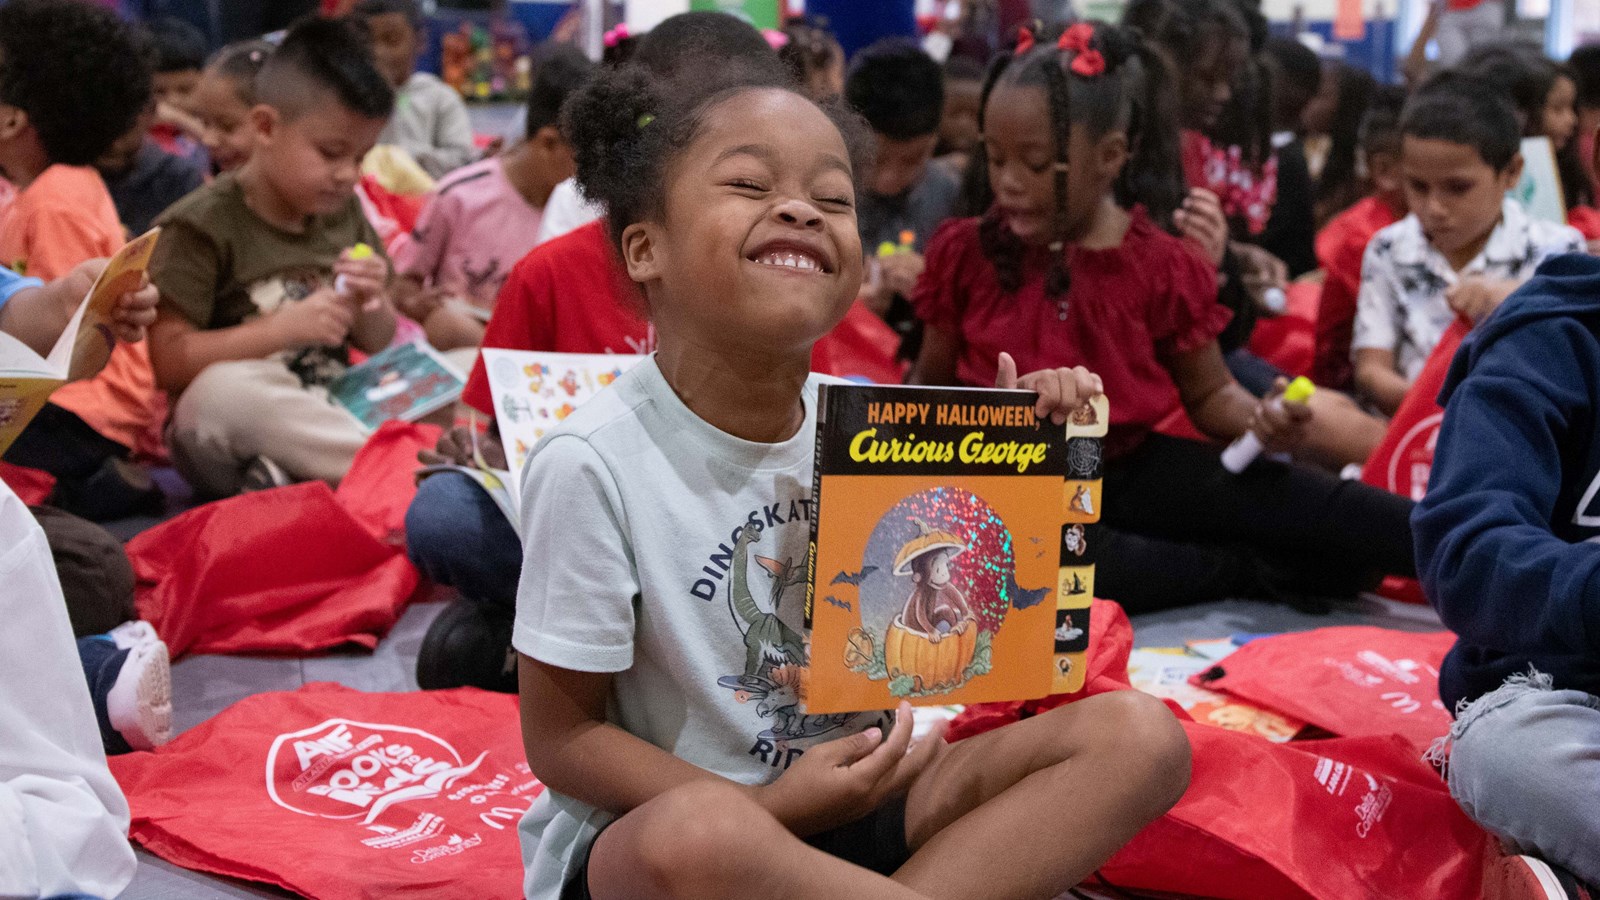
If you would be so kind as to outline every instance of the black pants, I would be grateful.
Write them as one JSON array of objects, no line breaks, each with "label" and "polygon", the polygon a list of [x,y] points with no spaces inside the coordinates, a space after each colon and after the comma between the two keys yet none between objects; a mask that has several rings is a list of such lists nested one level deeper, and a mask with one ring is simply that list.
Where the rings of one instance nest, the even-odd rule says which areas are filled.
[{"label": "black pants", "polygon": [[47,403],[6,452],[4,459],[13,464],[46,471],[57,479],[51,505],[94,521],[108,521],[135,514],[159,512],[162,495],[143,472],[124,463],[130,455],[129,449],[99,434],[77,415],[52,403]]},{"label": "black pants", "polygon": [[1132,614],[1235,597],[1295,600],[1346,597],[1375,586],[1384,575],[1416,575],[1409,520],[1413,502],[1358,482],[1343,481],[1319,470],[1261,459],[1238,476],[1221,467],[1218,448],[1152,433],[1134,453],[1106,465],[1103,519],[1098,531],[1096,594],[1119,602]]}]

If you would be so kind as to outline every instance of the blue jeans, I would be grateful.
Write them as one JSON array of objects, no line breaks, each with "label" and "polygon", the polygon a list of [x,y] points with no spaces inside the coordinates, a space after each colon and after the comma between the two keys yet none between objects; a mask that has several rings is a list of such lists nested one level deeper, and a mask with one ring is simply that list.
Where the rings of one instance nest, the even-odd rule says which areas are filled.
[{"label": "blue jeans", "polygon": [[1448,780],[1451,793],[1469,816],[1502,839],[1512,851],[1534,855],[1565,868],[1591,884],[1600,883],[1600,697],[1576,690],[1553,690],[1549,675],[1515,675],[1499,688],[1473,702],[1461,712],[1451,732]]},{"label": "blue jeans", "polygon": [[517,584],[522,562],[520,542],[513,527],[487,493],[467,476],[456,472],[442,472],[423,479],[405,517],[409,557],[423,575],[435,583],[453,587],[465,597],[485,604],[509,618],[514,615]]}]

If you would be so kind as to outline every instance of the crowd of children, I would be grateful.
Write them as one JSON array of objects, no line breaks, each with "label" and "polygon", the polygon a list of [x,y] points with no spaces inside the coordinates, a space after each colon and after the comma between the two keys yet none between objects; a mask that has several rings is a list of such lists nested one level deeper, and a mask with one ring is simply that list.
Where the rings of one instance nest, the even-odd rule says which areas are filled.
[{"label": "crowd of children", "polygon": [[[517,135],[484,155],[460,95],[417,65],[426,31],[415,0],[361,0],[268,37],[223,45],[173,18],[133,25],[83,0],[8,0],[0,15],[0,332],[44,354],[109,256],[152,225],[163,229],[144,284],[116,300],[115,347],[102,371],[58,390],[4,456],[55,478],[49,504],[30,510],[0,485],[0,602],[13,624],[0,642],[0,896],[115,895],[131,878],[126,807],[102,756],[160,745],[171,732],[167,648],[133,610],[133,573],[117,540],[95,524],[165,509],[150,470],[168,464],[200,501],[346,475],[369,433],[327,395],[356,357],[423,340],[470,371],[458,419],[421,463],[504,464],[481,348],[649,355],[537,445],[521,477],[517,523],[467,474],[430,466],[405,517],[407,555],[426,579],[455,592],[419,648],[418,684],[520,692],[526,758],[547,789],[520,824],[528,898],[733,897],[770,882],[797,895],[1055,897],[1081,881],[1185,792],[1190,744],[1166,707],[1134,691],[1091,698],[954,745],[913,735],[910,706],[799,725],[781,770],[747,751],[774,714],[718,685],[744,665],[747,638],[721,606],[682,603],[683,584],[731,534],[776,559],[805,557],[806,521],[760,525],[748,510],[810,497],[819,384],[813,349],[855,311],[876,316],[907,384],[1036,390],[1038,416],[1060,419],[1095,393],[1111,398],[1096,593],[1136,614],[1242,596],[1320,610],[1396,576],[1417,578],[1459,641],[1440,678],[1458,721],[1437,749],[1451,792],[1511,852],[1541,857],[1570,880],[1599,884],[1600,604],[1595,420],[1600,394],[1595,134],[1600,127],[1600,48],[1555,63],[1533,46],[1475,37],[1478,3],[1434,16],[1449,67],[1400,89],[1271,31],[1251,0],[1130,0],[1121,23],[1038,22],[1003,36],[1005,48],[887,38],[849,56],[820,19],[764,34],[727,13],[683,13],[640,35],[610,32],[601,62],[560,41],[536,49]],[[1471,328],[1449,372],[1433,480],[1421,504],[1354,479],[1450,327]],[[1255,337],[1306,286],[1318,295],[1313,353],[1298,370]],[[1527,153],[1547,153],[1562,202],[1525,208]],[[396,184],[424,186],[414,226],[381,211]],[[1252,434],[1268,452],[1241,472],[1223,465],[1221,446]],[[1069,841],[1048,825],[1070,803],[1081,826]],[[1321,386],[1308,402],[1283,396],[1301,373]],[[797,628],[798,599],[770,613]]]}]

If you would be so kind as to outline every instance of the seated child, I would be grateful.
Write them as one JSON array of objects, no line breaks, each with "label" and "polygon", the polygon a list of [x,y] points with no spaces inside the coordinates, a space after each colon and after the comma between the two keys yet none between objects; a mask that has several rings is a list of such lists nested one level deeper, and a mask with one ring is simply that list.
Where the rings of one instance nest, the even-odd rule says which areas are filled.
[{"label": "seated child", "polygon": [[[903,39],[885,39],[855,55],[846,78],[845,99],[871,126],[875,142],[875,157],[865,189],[859,197],[858,220],[862,244],[877,275],[869,275],[868,293],[863,299],[902,336],[902,354],[914,359],[920,337],[916,318],[907,301],[924,266],[923,254],[935,228],[954,213],[959,195],[959,182],[942,169],[931,165],[944,110],[943,74],[938,64],[914,43]],[[877,253],[883,244],[899,247],[906,232],[911,238],[910,247],[885,256]]]},{"label": "seated child", "polygon": [[163,151],[176,156],[193,165],[203,167],[207,158],[200,142],[201,125],[194,114],[194,95],[200,81],[207,52],[206,37],[194,25],[180,19],[164,17],[149,22],[147,27],[156,51],[153,89],[156,108],[148,129],[149,135]]},{"label": "seated child", "polygon": [[[390,344],[396,319],[386,295],[388,262],[353,193],[361,160],[374,144],[393,105],[393,95],[360,35],[342,20],[311,19],[292,28],[255,80],[259,103],[249,113],[255,151],[238,171],[224,174],[165,213],[159,223],[165,228],[151,264],[151,277],[161,293],[160,314],[150,334],[151,356],[159,382],[176,397],[169,435],[174,465],[202,496],[225,497],[246,488],[317,479],[337,484],[366,438],[356,419],[327,401],[323,388],[346,370],[349,345],[371,354]],[[360,243],[376,251],[363,259],[351,251]]]},{"label": "seated child", "polygon": [[994,382],[997,351],[1011,345],[1022,368],[1083,364],[1103,378],[1113,415],[1105,445],[1105,491],[1116,498],[1104,511],[1096,592],[1136,613],[1233,597],[1262,597],[1317,604],[1374,587],[1381,575],[1413,572],[1408,500],[1315,469],[1262,459],[1237,476],[1224,469],[1214,446],[1153,432],[1178,400],[1198,430],[1217,441],[1231,441],[1252,430],[1269,449],[1290,450],[1301,445],[1322,413],[1305,405],[1257,399],[1230,376],[1217,341],[1229,314],[1216,300],[1216,271],[1188,243],[1158,228],[1184,194],[1174,141],[1158,139],[1172,132],[1169,76],[1163,62],[1129,30],[1082,25],[1068,32],[1065,50],[1051,40],[1004,62],[985,101],[982,125],[995,204],[982,218],[950,221],[935,236],[913,302],[925,325],[925,340],[911,379],[920,384],[981,386]]},{"label": "seated child", "polygon": [[803,18],[794,18],[785,26],[782,33],[785,39],[778,52],[794,83],[800,86],[808,96],[819,102],[840,96],[844,90],[846,57],[843,48],[824,22]]},{"label": "seated child", "polygon": [[1372,193],[1332,218],[1317,236],[1316,253],[1324,278],[1317,313],[1314,357],[1310,375],[1317,384],[1341,390],[1349,389],[1352,372],[1350,347],[1361,279],[1361,263],[1371,238],[1380,230],[1400,220],[1408,210],[1399,166],[1401,141],[1398,117],[1406,95],[1400,88],[1385,88],[1379,92],[1360,127],[1360,151]]},{"label": "seated child", "polygon": [[[510,645],[520,547],[516,533],[492,499],[465,475],[445,472],[423,480],[406,516],[408,553],[421,572],[433,582],[454,587],[461,595],[431,625],[418,653],[417,682],[426,689],[473,686],[515,693],[516,677]],[[502,289],[482,342],[485,347],[558,352],[644,354],[654,350],[654,332],[643,315],[644,303],[609,238],[605,221],[593,222],[539,246],[516,264]],[[778,57],[757,30],[731,15],[713,12],[693,12],[670,17],[640,39],[631,65],[680,93],[709,92],[753,78],[772,84],[785,78]],[[463,402],[492,418],[494,412],[486,370],[480,355],[463,393]],[[439,454],[455,462],[469,463],[471,440],[463,433],[451,433],[440,443]],[[492,422],[478,443],[490,445],[489,454],[500,455]]]},{"label": "seated child", "polygon": [[[124,230],[106,186],[90,165],[133,126],[152,95],[146,51],[135,30],[102,7],[65,0],[20,0],[0,6],[0,169],[20,192],[0,213],[0,264],[27,275],[53,281],[87,260],[111,255],[124,244]],[[159,503],[160,497],[144,473],[126,462],[133,453],[159,450],[157,435],[166,407],[156,390],[144,343],[119,344],[105,369],[94,378],[62,387],[6,454],[10,462],[49,471],[58,480],[57,505],[94,520],[121,517]]]},{"label": "seated child", "polygon": [[378,67],[396,92],[394,114],[378,138],[379,144],[398,145],[410,154],[428,174],[437,179],[477,158],[478,154],[468,113],[459,93],[432,74],[415,70],[424,34],[421,13],[416,0],[362,0],[354,6],[353,16],[367,25]]},{"label": "seated child", "polygon": [[572,150],[557,128],[561,103],[588,77],[594,65],[571,45],[552,45],[538,53],[535,78],[528,103],[528,136],[509,150],[452,172],[437,184],[409,239],[396,248],[396,303],[401,311],[424,326],[431,344],[442,351],[477,347],[484,338],[484,324],[512,267],[533,247],[544,205],[554,187],[573,173]]},{"label": "seated child", "polygon": [[1460,315],[1476,323],[1490,313],[1548,256],[1584,249],[1584,240],[1574,229],[1533,219],[1506,193],[1518,183],[1522,169],[1520,128],[1510,99],[1492,83],[1447,72],[1430,81],[1407,102],[1401,120],[1401,165],[1411,214],[1375,235],[1365,254],[1352,343],[1355,385],[1383,412],[1392,416],[1452,319]]},{"label": "seated child", "polygon": [[1273,79],[1272,144],[1276,152],[1277,170],[1276,198],[1259,241],[1261,247],[1284,262],[1291,280],[1317,269],[1314,247],[1316,229],[1314,188],[1300,131],[1301,118],[1306,107],[1320,90],[1323,76],[1321,63],[1315,52],[1295,38],[1273,38],[1268,41],[1263,55]]},{"label": "seated child", "polygon": [[[938,730],[913,744],[911,708],[833,717],[801,717],[793,701],[756,703],[718,684],[748,673],[741,623],[723,600],[707,603],[684,592],[712,556],[732,542],[777,559],[804,557],[810,527],[801,514],[762,528],[760,509],[789,509],[810,496],[819,376],[809,375],[811,349],[851,308],[863,278],[861,245],[854,214],[853,148],[864,138],[848,114],[826,113],[789,87],[753,87],[687,98],[626,70],[605,74],[573,99],[566,116],[585,192],[602,200],[630,277],[642,285],[660,341],[658,352],[564,421],[536,450],[523,481],[525,547],[515,632],[528,763],[548,787],[521,822],[527,899],[743,898],[769,891],[797,898],[1054,897],[1072,888],[1181,795],[1189,778],[1188,745],[1171,714],[1137,691],[1097,696],[955,745],[945,744]],[[1014,368],[1001,384],[1040,390],[1037,412],[1058,422],[1099,384],[1086,370],[1049,370],[1017,379]],[[769,617],[798,628],[801,594],[791,589],[774,601]],[[778,647],[762,667],[780,679],[805,662]],[[770,264],[777,254],[800,252],[817,264],[812,270]],[[1077,818],[1069,836],[1056,827],[1068,807]]]},{"label": "seated child", "polygon": [[221,173],[235,171],[247,161],[254,148],[254,134],[251,128],[250,113],[256,102],[255,79],[275,47],[263,41],[245,41],[223,47],[207,65],[195,90],[193,102],[196,116],[201,128],[200,135],[215,171]]},{"label": "seated child", "polygon": [[[674,16],[663,21],[638,40],[630,62],[655,73],[663,80],[679,81],[696,89],[707,83],[722,83],[728,76],[721,62],[736,67],[761,59],[762,65],[781,64],[764,36],[746,23],[727,15],[702,10]],[[545,206],[536,244],[542,244],[600,218],[606,213],[601,207],[581,194],[574,179],[569,178],[555,188]]]},{"label": "seated child", "polygon": [[969,57],[953,56],[943,65],[944,107],[941,117],[935,163],[959,183],[965,175],[973,153],[981,143],[981,135],[977,126],[978,109],[985,73],[983,66]]},{"label": "seated child", "polygon": [[1471,817],[1504,840],[1512,852],[1533,854],[1589,883],[1583,894],[1563,875],[1564,892],[1537,896],[1589,897],[1600,888],[1600,631],[1600,520],[1595,503],[1600,481],[1600,444],[1594,424],[1600,405],[1600,260],[1575,253],[1550,260],[1462,343],[1439,398],[1446,410],[1426,495],[1413,515],[1420,579],[1431,602],[1459,640],[1440,669],[1441,698],[1455,713],[1447,773],[1450,790]]},{"label": "seated child", "polygon": [[159,214],[204,183],[204,174],[199,163],[164,150],[148,133],[155,111],[149,105],[134,126],[95,161],[94,166],[104,182],[124,227],[131,237],[143,234]]}]

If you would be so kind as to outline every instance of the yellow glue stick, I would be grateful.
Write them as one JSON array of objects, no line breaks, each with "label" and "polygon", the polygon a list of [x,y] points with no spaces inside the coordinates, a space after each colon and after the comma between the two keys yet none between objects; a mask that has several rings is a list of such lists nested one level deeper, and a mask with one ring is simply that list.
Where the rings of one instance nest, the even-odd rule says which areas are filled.
[{"label": "yellow glue stick", "polygon": [[[373,248],[363,242],[359,242],[350,248],[348,258],[352,260],[362,260],[372,257],[374,253]],[[334,287],[335,291],[341,294],[347,293],[347,284],[345,276],[341,274],[335,277]],[[372,311],[381,306],[381,298],[375,298],[362,307],[366,311]]]},{"label": "yellow glue stick", "polygon": [[878,247],[876,253],[877,257],[882,258],[894,255],[898,250],[897,246],[893,243],[888,241],[883,241]]},{"label": "yellow glue stick", "polygon": [[[1264,445],[1254,431],[1247,431],[1226,447],[1221,455],[1221,462],[1228,471],[1237,474],[1245,470],[1262,452]],[[1279,403],[1284,402],[1305,403],[1315,394],[1315,384],[1303,375],[1292,380],[1280,398],[1270,402]]]},{"label": "yellow glue stick", "polygon": [[1305,376],[1298,376],[1290,382],[1282,396],[1283,401],[1298,403],[1305,403],[1315,394],[1316,388],[1313,382]]}]

